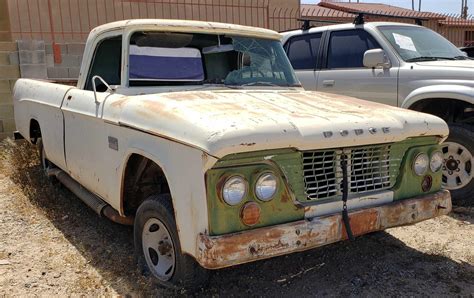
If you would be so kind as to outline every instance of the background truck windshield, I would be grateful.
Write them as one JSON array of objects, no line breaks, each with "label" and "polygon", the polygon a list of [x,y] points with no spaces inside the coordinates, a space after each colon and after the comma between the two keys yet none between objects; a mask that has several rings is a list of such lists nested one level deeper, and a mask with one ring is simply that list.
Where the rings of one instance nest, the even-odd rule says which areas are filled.
[{"label": "background truck windshield", "polygon": [[177,84],[222,84],[231,86],[254,85],[296,86],[300,85],[279,41],[253,38],[219,35],[158,32],[138,32],[133,35],[130,42],[129,57],[129,74],[130,86],[145,86]]},{"label": "background truck windshield", "polygon": [[467,59],[464,54],[445,38],[431,30],[422,27],[402,26],[379,26],[378,28],[388,40],[403,59],[408,62],[421,61],[443,60],[444,59],[448,60]]}]

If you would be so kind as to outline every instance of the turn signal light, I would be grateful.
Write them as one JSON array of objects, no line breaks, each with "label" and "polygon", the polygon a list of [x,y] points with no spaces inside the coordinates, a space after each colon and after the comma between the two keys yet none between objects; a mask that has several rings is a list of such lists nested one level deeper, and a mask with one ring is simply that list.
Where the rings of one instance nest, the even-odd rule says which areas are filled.
[{"label": "turn signal light", "polygon": [[241,220],[244,224],[248,226],[252,226],[258,223],[259,222],[261,210],[258,204],[254,202],[247,202],[243,207],[240,214]]}]

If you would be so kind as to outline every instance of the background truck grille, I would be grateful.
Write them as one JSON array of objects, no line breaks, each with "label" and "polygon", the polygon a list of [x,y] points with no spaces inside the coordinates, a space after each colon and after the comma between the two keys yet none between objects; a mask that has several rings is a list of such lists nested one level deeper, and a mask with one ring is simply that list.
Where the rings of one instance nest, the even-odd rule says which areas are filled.
[{"label": "background truck grille", "polygon": [[390,159],[391,144],[385,144],[383,145],[370,146],[333,150],[335,149],[320,151],[307,151],[303,152],[303,166],[306,196],[308,200],[333,198],[334,197],[342,196],[342,180],[341,155],[346,154],[348,163],[347,168],[349,183],[349,194],[354,193],[365,193],[374,191],[385,190],[391,188],[395,182],[398,175],[401,159]]}]

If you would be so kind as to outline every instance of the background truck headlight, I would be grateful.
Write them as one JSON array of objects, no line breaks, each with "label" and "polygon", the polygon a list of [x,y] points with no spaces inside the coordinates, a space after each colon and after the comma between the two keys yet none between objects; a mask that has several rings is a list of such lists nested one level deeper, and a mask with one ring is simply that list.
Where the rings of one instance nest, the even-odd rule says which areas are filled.
[{"label": "background truck headlight", "polygon": [[432,172],[436,172],[440,170],[443,164],[443,160],[444,160],[442,152],[438,151],[435,151],[431,156],[430,164],[430,168]]},{"label": "background truck headlight", "polygon": [[274,174],[270,173],[263,173],[258,179],[256,183],[255,190],[256,195],[258,199],[264,201],[268,201],[272,199],[276,192],[277,188],[277,179]]},{"label": "background truck headlight", "polygon": [[427,154],[423,153],[419,153],[415,158],[413,165],[413,169],[416,175],[421,176],[425,174],[428,168],[429,164],[429,159]]},{"label": "background truck headlight", "polygon": [[239,176],[230,176],[225,183],[223,188],[222,195],[225,202],[230,205],[236,205],[240,203],[244,197],[247,192],[247,181],[243,177]]}]

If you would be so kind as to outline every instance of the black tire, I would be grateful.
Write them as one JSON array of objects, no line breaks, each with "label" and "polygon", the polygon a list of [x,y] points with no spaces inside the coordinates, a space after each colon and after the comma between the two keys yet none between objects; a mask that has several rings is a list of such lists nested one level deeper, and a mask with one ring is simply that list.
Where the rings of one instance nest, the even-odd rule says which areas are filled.
[{"label": "black tire", "polygon": [[[209,276],[209,272],[198,264],[193,257],[182,253],[175,221],[171,198],[170,194],[163,194],[161,195],[153,195],[148,198],[140,205],[136,214],[134,226],[134,233],[135,253],[138,260],[138,264],[142,272],[151,276],[156,284],[162,286],[175,289],[182,288],[191,291],[197,290],[206,284]],[[165,280],[156,275],[147,262],[145,255],[142,236],[145,224],[150,220],[158,219],[165,226],[171,237],[175,255],[174,271],[169,279]],[[158,252],[161,249],[157,247]]]},{"label": "black tire", "polygon": [[[464,163],[463,166],[466,170],[473,178],[471,178],[470,182],[461,188],[446,187],[451,193],[453,203],[460,206],[474,206],[474,166],[471,159],[471,162]],[[460,124],[450,123],[449,126],[450,131],[448,139],[445,142],[455,143],[460,145],[467,149],[473,157],[474,155],[474,127],[466,124]],[[450,154],[447,154],[447,149],[443,146],[443,153],[445,153],[445,160],[446,162],[443,168],[443,182],[446,183],[446,178],[449,174],[447,165],[450,158]]]}]

